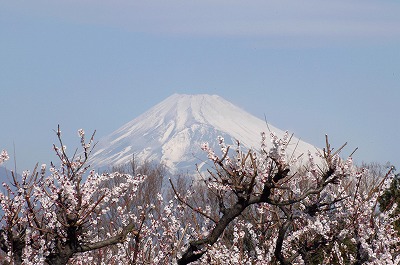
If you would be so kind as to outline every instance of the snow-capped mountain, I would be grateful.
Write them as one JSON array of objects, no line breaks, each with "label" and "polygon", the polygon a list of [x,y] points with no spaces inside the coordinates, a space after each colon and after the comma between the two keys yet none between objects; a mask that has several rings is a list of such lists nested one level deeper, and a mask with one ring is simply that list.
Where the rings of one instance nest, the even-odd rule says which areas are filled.
[{"label": "snow-capped mountain", "polygon": [[[173,172],[180,170],[194,170],[196,164],[201,165],[207,160],[206,154],[201,149],[201,145],[205,142],[209,142],[218,152],[217,137],[222,136],[227,144],[233,144],[237,138],[243,147],[250,148],[260,148],[261,132],[269,134],[269,130],[275,132],[278,137],[283,137],[285,132],[270,125],[267,126],[266,122],[253,116],[220,97],[216,95],[188,95],[174,94],[152,108],[143,114],[129,122],[108,136],[100,140],[94,151],[91,162],[94,168],[108,167],[128,163],[134,156],[138,161],[151,160],[161,161]],[[293,137],[287,151],[292,153],[294,149],[296,157],[302,153],[307,154],[308,150],[313,152],[316,148],[312,145]]]}]

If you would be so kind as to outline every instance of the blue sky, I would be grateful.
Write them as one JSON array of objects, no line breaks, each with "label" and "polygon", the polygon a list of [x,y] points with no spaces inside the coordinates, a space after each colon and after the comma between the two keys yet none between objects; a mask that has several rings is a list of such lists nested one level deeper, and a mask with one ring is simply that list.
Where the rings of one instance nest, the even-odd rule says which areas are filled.
[{"label": "blue sky", "polygon": [[[53,131],[59,123],[70,152],[80,144],[76,132],[80,127],[89,132],[96,129],[98,140],[174,93],[199,94],[217,94],[256,116],[263,118],[265,114],[269,122],[279,128],[293,132],[299,137],[322,148],[325,134],[329,135],[333,145],[349,144],[343,154],[350,154],[354,148],[360,147],[354,158],[359,162],[364,161],[391,162],[400,168],[400,120],[399,116],[400,84],[400,2],[380,0],[313,1],[309,0],[219,1],[76,1],[0,1],[0,101],[2,113],[0,137],[0,149],[7,149],[12,155],[15,144],[18,170],[32,169],[35,163],[47,163],[57,160],[52,151],[52,144],[57,140]],[[7,162],[7,167],[13,167],[13,162]]]}]

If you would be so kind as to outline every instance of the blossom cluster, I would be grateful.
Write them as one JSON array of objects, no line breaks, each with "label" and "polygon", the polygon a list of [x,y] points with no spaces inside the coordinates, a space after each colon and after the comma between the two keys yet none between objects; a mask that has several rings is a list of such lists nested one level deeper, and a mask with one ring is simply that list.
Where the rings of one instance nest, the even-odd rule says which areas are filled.
[{"label": "blossom cluster", "polygon": [[6,150],[2,150],[2,152],[0,154],[0,164],[4,163],[3,162],[8,160],[9,158],[8,154]]},{"label": "blossom cluster", "polygon": [[[375,176],[376,180],[371,182],[371,173],[354,165],[351,157],[343,160],[337,152],[333,153],[329,145],[318,155],[307,153],[308,160],[299,167],[292,160],[286,150],[292,137],[286,132],[282,140],[273,133],[261,135],[260,149],[245,150],[238,140],[235,146],[228,146],[222,136],[217,139],[220,157],[207,142],[201,146],[215,167],[207,172],[201,172],[198,179],[178,178],[171,180],[171,188],[163,182],[164,176],[160,173],[157,184],[150,175],[121,172],[99,174],[86,165],[93,143],[93,136],[86,143],[84,130],[78,130],[83,153],[69,157],[61,140],[59,146],[53,146],[61,163],[58,167],[44,164],[33,171],[24,171],[20,179],[11,184],[3,184],[3,190],[0,194],[0,204],[3,212],[0,234],[0,249],[4,252],[6,261],[16,264],[43,264],[55,262],[56,257],[58,264],[186,264],[279,264],[400,264],[400,253],[399,236],[392,224],[400,217],[393,214],[397,204],[382,211],[379,207],[379,199],[389,187],[394,176],[392,169],[385,176]],[[0,163],[9,158],[4,150],[0,156]],[[61,132],[58,128],[56,136],[61,137]]]},{"label": "blossom cluster", "polygon": [[[268,264],[283,260],[292,264],[305,264],[311,262],[322,264],[351,264],[357,262],[365,264],[400,264],[400,253],[399,236],[392,225],[399,217],[392,214],[397,205],[395,204],[384,212],[378,209],[378,199],[389,186],[394,175],[391,171],[385,176],[375,176],[375,185],[371,184],[371,177],[366,170],[353,165],[352,158],[343,159],[336,153],[330,153],[330,146],[316,160],[312,153],[308,153],[309,162],[301,168],[290,168],[294,173],[290,175],[282,175],[283,169],[290,167],[286,148],[290,139],[287,132],[282,140],[273,133],[270,134],[272,147],[268,148],[265,133],[261,133],[261,148],[259,153],[250,150],[245,153],[238,151],[231,157],[225,155],[227,147],[220,144],[224,162],[219,163],[213,178],[206,180],[208,188],[215,194],[219,194],[218,201],[229,200],[228,195],[236,194],[238,200],[257,197],[268,187],[272,187],[267,200],[259,205],[249,205],[250,216],[244,213],[232,222],[226,229],[232,232],[233,239],[225,241],[223,236],[214,244],[207,247],[207,251],[202,257],[199,264],[206,263],[217,263],[229,260],[228,264]],[[213,161],[221,161],[222,158],[213,156]],[[206,152],[216,154],[213,150],[207,147]],[[242,197],[247,193],[253,192],[246,197]]]}]

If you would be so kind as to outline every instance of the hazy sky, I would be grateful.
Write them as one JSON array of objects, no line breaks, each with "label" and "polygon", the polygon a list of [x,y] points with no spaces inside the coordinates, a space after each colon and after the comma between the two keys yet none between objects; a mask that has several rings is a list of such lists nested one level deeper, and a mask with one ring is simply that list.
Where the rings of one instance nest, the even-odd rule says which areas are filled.
[{"label": "hazy sky", "polygon": [[[256,116],[267,120],[276,127],[293,132],[299,137],[321,148],[327,133],[335,146],[348,142],[343,155],[350,154],[356,146],[360,148],[355,157],[357,161],[393,162],[400,170],[400,118],[399,111],[400,89],[400,1],[379,0],[307,1],[303,0],[223,1],[136,1],[132,0],[106,1],[71,0],[65,1],[0,1],[0,100],[1,114],[0,149],[7,149],[12,156],[15,143],[18,170],[32,169],[36,162],[47,163],[57,160],[52,151],[52,144],[57,140],[53,129],[60,125],[70,152],[80,144],[76,131],[82,127],[88,132],[97,129],[97,140],[110,133],[174,93],[199,94],[217,94]],[[13,168],[13,162],[7,162],[6,167]]]}]

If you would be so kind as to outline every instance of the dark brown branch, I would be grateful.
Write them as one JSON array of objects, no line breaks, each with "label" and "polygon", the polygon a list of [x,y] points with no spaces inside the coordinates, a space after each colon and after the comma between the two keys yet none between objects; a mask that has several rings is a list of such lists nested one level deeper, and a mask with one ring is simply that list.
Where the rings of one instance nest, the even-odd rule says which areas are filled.
[{"label": "dark brown branch", "polygon": [[94,250],[124,242],[125,241],[128,234],[131,233],[136,236],[138,236],[139,232],[133,228],[135,227],[135,226],[133,222],[128,225],[118,234],[105,240],[93,243],[87,244],[83,244],[79,246],[76,252],[84,252]]},{"label": "dark brown branch", "polygon": [[194,207],[185,201],[179,194],[176,190],[171,179],[169,179],[169,181],[173,190],[174,194],[175,194],[179,201],[188,207],[192,210],[200,214],[209,219],[215,223],[219,222],[207,214],[197,208]]},{"label": "dark brown branch", "polygon": [[236,203],[233,207],[229,208],[226,212],[221,218],[214,228],[206,238],[190,242],[189,247],[178,261],[178,265],[184,265],[197,260],[201,258],[201,257],[206,251],[205,247],[208,245],[211,245],[215,243],[232,220],[233,220],[242,213],[244,209],[249,205],[245,204]]},{"label": "dark brown branch", "polygon": [[287,231],[290,225],[290,220],[286,220],[283,224],[281,228],[279,229],[278,236],[276,243],[275,252],[274,251],[275,256],[282,265],[289,265],[291,264],[284,256],[282,252],[283,243],[285,238],[286,231]]}]

